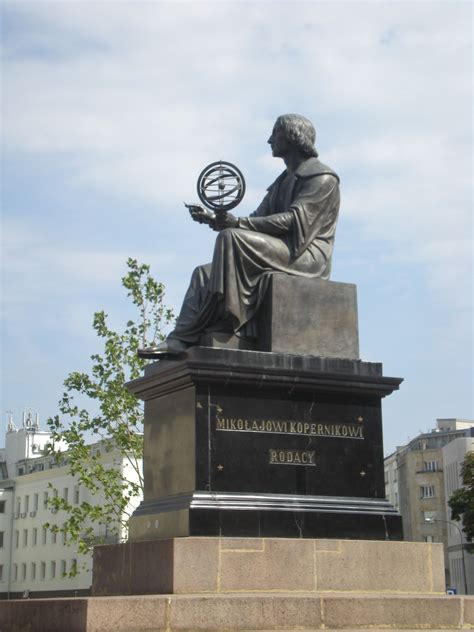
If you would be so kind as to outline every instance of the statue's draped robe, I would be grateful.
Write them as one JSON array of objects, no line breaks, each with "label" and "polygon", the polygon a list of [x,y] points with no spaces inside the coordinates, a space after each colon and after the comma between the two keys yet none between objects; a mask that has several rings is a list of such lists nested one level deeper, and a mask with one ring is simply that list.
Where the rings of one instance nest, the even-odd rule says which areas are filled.
[{"label": "statue's draped robe", "polygon": [[277,271],[300,276],[329,279],[332,253],[340,200],[338,175],[314,157],[304,161],[292,175],[284,171],[269,188],[267,194],[257,210],[248,217],[240,218],[238,228],[223,229],[217,236],[212,263],[200,266],[194,271],[175,329],[170,336],[195,345],[205,330],[232,330],[237,334],[256,338],[258,334],[254,318],[266,292],[270,272]]}]

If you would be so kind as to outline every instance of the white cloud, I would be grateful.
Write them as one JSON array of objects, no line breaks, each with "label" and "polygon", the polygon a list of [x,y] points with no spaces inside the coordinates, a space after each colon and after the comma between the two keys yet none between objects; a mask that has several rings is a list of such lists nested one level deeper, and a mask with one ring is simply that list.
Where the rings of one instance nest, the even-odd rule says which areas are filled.
[{"label": "white cloud", "polygon": [[[279,3],[253,2],[237,3],[81,3],[24,3],[4,5],[21,25],[10,37],[7,23],[4,50],[3,140],[9,151],[60,156],[71,164],[70,177],[76,187],[91,187],[152,202],[163,215],[195,195],[194,182],[203,165],[219,157],[233,160],[250,173],[246,203],[252,209],[279,168],[269,156],[262,158],[275,113],[301,110],[313,119],[327,123],[332,131],[318,126],[318,137],[326,151],[321,157],[341,173],[343,192],[342,212],[355,219],[367,236],[391,243],[394,251],[427,266],[433,287],[439,277],[454,278],[462,253],[442,266],[432,265],[431,251],[449,235],[452,252],[465,253],[460,245],[469,232],[470,88],[469,74],[470,8],[464,3],[345,3]],[[88,266],[65,251],[65,265],[87,277]]]},{"label": "white cloud", "polygon": [[[113,190],[119,189],[160,201],[182,197],[183,182],[193,182],[197,170],[219,152],[243,158],[246,146],[258,144],[262,153],[275,111],[303,108],[309,116],[331,118],[336,134],[341,124],[351,145],[334,149],[328,156],[337,170],[347,165],[347,158],[382,176],[401,166],[438,175],[451,166],[451,179],[466,175],[467,139],[461,157],[457,153],[470,121],[469,42],[469,7],[464,3],[405,4],[401,3],[279,3],[271,6],[266,2],[224,3],[69,3],[28,2],[5,6],[25,25],[16,37],[5,37],[3,71],[5,89],[3,139],[7,147],[17,151],[59,154],[74,161],[78,181]],[[329,148],[339,142],[323,129],[317,131]]]},{"label": "white cloud", "polygon": [[[2,254],[6,269],[3,275],[2,292],[4,321],[10,332],[21,337],[23,332],[33,329],[37,331],[46,330],[66,331],[75,336],[84,336],[85,325],[91,322],[93,312],[102,305],[93,302],[113,288],[118,291],[121,277],[126,273],[126,263],[131,251],[81,249],[65,243],[52,249],[44,246],[55,241],[53,236],[33,234],[21,221],[5,221],[3,228],[5,246]],[[167,267],[176,263],[176,253],[170,251],[163,253],[142,253],[144,260],[156,269]]]},{"label": "white cloud", "polygon": [[[29,351],[42,359],[41,331],[63,331],[85,341],[97,297],[117,287],[128,255],[141,248],[139,258],[166,272],[173,281],[173,302],[178,302],[187,277],[185,269],[207,257],[213,238],[195,227],[183,228],[181,201],[195,199],[195,179],[205,165],[220,158],[236,162],[247,178],[247,195],[240,209],[253,209],[282,166],[268,154],[266,142],[275,117],[284,112],[301,112],[316,123],[321,158],[342,175],[341,223],[350,224],[354,241],[363,245],[355,251],[347,241],[337,240],[335,258],[342,253],[360,273],[384,266],[418,277],[436,300],[452,306],[451,330],[467,331],[464,316],[469,313],[472,239],[470,178],[472,157],[471,5],[464,2],[118,2],[3,2],[2,139],[5,164],[17,164],[15,177],[22,181],[21,162],[28,162],[28,172],[61,165],[56,194],[66,203],[62,215],[49,213],[47,196],[36,205],[5,204],[4,296],[8,330],[23,358]],[[84,216],[82,232],[68,240],[72,215],[79,216],[84,198],[92,199],[96,193],[99,199]],[[93,212],[102,212],[103,248],[94,239]],[[101,207],[102,200],[126,200],[120,209]],[[431,328],[442,333],[446,328],[434,313]],[[179,223],[179,241],[172,230],[161,229]]]}]

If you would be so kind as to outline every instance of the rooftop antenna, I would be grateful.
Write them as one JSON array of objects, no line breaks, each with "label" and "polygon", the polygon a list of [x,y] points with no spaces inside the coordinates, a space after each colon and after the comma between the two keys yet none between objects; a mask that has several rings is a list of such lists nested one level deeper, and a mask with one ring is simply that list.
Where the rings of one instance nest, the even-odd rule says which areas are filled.
[{"label": "rooftop antenna", "polygon": [[25,407],[23,415],[23,427],[27,429],[31,429],[36,430],[38,429],[39,421],[39,417],[38,413],[34,408],[30,407]]},{"label": "rooftop antenna", "polygon": [[6,420],[7,430],[8,432],[12,432],[16,430],[13,419],[13,412],[9,410],[7,411],[6,412]]}]

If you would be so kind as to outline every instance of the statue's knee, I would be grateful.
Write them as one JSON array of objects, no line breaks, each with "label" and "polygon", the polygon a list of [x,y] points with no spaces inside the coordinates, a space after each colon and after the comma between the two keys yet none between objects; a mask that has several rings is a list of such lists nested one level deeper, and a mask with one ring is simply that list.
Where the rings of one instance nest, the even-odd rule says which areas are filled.
[{"label": "statue's knee", "polygon": [[240,230],[241,229],[235,228],[225,228],[219,232],[217,239],[219,241],[227,241],[231,240],[236,232]]},{"label": "statue's knee", "polygon": [[208,264],[203,264],[196,267],[193,272],[192,275],[192,279],[199,278],[203,278],[203,277],[207,278],[209,277],[212,265],[211,263],[206,263]]}]

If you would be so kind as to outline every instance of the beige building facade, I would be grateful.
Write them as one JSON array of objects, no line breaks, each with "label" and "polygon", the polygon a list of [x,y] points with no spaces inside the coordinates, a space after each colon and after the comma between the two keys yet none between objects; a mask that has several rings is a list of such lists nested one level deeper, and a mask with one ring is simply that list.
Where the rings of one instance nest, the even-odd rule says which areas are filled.
[{"label": "beige building facade", "polygon": [[[457,555],[457,559],[461,558],[461,549],[458,536],[457,544],[459,548],[455,552],[453,541],[456,526],[450,525],[450,514],[447,502],[454,489],[461,486],[459,476],[451,477],[452,484],[447,485],[446,480],[447,469],[445,459],[449,457],[451,466],[456,459],[458,470],[465,453],[460,449],[451,457],[451,451],[446,451],[453,442],[461,439],[464,450],[474,436],[474,420],[451,419],[438,419],[436,427],[430,432],[420,434],[404,446],[399,447],[385,459],[386,496],[395,506],[398,499],[398,508],[402,516],[405,541],[438,542],[444,545],[446,586],[455,588],[460,594],[465,592],[465,586],[458,562],[450,561],[450,556]],[[474,582],[472,586],[474,592]]]}]

